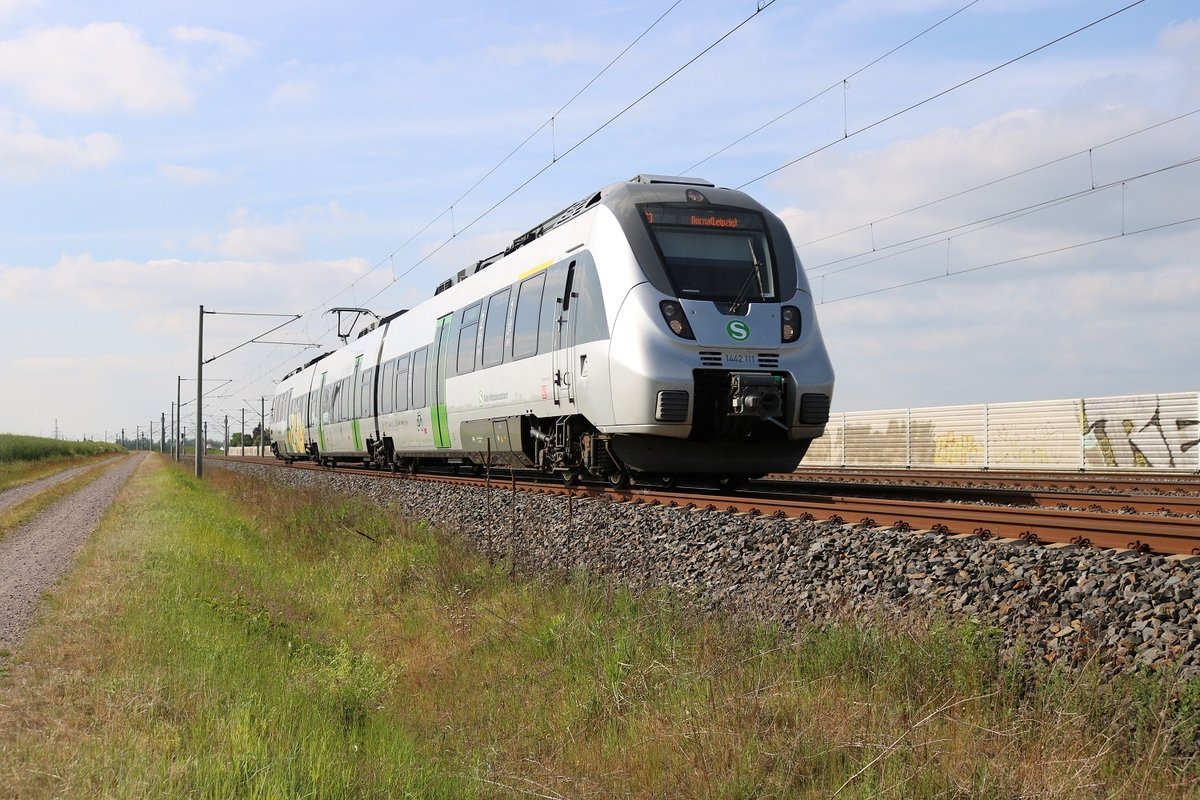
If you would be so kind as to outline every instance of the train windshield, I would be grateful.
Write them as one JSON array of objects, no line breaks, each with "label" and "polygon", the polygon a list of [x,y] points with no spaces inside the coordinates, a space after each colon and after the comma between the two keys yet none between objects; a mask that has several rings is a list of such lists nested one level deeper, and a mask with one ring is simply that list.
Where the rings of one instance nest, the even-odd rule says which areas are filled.
[{"label": "train windshield", "polygon": [[737,303],[777,300],[776,270],[762,216],[755,211],[656,205],[642,205],[640,210],[679,298]]}]

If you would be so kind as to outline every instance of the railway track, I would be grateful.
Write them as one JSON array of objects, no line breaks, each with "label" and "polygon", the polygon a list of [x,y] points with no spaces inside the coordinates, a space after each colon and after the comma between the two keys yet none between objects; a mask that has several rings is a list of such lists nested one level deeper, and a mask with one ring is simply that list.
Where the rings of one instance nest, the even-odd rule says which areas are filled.
[{"label": "railway track", "polygon": [[[909,486],[891,482],[891,475],[858,474],[860,481],[811,481],[811,473],[799,472],[795,480],[756,481],[733,494],[706,487],[616,489],[600,485],[564,486],[559,483],[497,470],[488,477],[441,474],[400,475],[398,479],[441,481],[577,496],[608,497],[617,501],[808,519],[912,530],[930,530],[1033,544],[1072,545],[1188,556],[1200,554],[1200,496],[1164,493],[1157,482],[1142,476],[1104,476],[1099,486],[1072,484],[1073,491],[1054,491],[1046,489],[1043,476],[988,475],[997,481],[990,486],[934,485],[932,474],[918,478],[932,483]],[[296,469],[327,469],[303,462],[288,467],[272,458],[233,459]],[[336,468],[338,472],[364,474],[363,467]],[[1022,479],[1038,488],[1020,488]],[[956,482],[967,476],[955,475]]]}]

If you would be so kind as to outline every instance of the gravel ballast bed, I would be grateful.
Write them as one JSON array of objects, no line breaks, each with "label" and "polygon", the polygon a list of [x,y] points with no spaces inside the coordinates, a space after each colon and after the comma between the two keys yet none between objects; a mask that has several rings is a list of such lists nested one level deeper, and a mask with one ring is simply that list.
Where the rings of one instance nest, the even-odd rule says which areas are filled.
[{"label": "gravel ballast bed", "polygon": [[668,586],[707,609],[795,628],[801,624],[844,622],[861,615],[874,619],[969,618],[999,629],[1005,650],[1044,662],[1079,664],[1094,657],[1114,672],[1179,664],[1185,677],[1200,674],[1200,622],[1196,616],[1200,571],[1178,560],[1132,553],[1120,554],[1084,548],[995,543],[968,537],[695,510],[520,492],[515,495],[500,480],[492,490],[364,474],[360,476],[225,462],[208,462],[294,487],[316,487],[360,495],[463,535],[489,557],[511,556],[528,571],[583,571],[638,588]]}]

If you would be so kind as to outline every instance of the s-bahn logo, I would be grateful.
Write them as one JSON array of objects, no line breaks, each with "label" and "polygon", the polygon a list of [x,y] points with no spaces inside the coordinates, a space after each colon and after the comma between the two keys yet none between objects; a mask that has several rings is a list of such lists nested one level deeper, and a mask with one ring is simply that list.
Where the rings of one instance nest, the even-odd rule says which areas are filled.
[{"label": "s-bahn logo", "polygon": [[731,339],[738,342],[743,342],[749,339],[751,333],[750,328],[746,322],[739,320],[733,320],[728,323],[726,327],[727,332]]}]

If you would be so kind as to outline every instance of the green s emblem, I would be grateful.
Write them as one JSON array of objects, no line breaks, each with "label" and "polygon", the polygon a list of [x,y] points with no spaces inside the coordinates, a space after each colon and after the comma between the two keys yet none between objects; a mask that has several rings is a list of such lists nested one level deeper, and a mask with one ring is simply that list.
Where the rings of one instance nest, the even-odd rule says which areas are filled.
[{"label": "green s emblem", "polygon": [[747,323],[741,320],[733,320],[728,323],[726,327],[727,332],[731,339],[738,342],[743,342],[749,339],[751,331]]}]

